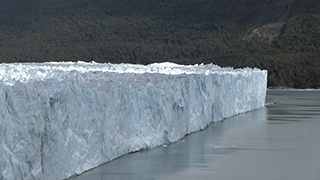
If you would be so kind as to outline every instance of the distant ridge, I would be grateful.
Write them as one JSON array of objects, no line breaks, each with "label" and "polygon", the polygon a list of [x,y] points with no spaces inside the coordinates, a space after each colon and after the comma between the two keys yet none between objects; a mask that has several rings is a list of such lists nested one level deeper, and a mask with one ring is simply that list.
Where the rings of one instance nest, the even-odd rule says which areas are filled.
[{"label": "distant ridge", "polygon": [[19,0],[0,1],[0,62],[53,61],[76,61],[80,60],[89,61],[121,63],[119,62],[145,64],[168,61],[182,64],[213,63],[223,66],[244,67],[248,66],[267,69],[269,73],[268,87],[282,86],[297,88],[320,88],[320,3],[316,0],[267,0],[263,1],[249,0],[129,0],[34,0],[27,1]]}]

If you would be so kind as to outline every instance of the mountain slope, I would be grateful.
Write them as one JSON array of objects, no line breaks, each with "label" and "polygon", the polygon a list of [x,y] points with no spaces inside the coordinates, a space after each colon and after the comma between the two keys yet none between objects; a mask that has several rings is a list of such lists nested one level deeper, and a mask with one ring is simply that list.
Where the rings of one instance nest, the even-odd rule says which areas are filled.
[{"label": "mountain slope", "polygon": [[320,54],[319,50],[320,32],[319,24],[320,16],[320,8],[316,0],[268,0],[264,1],[248,0],[155,0],[151,1],[145,0],[37,0],[28,1],[18,0],[5,1],[1,0],[0,15],[0,62],[33,61],[79,60],[117,63],[124,62],[147,64],[153,62],[170,61],[183,64],[206,63],[214,63],[225,66],[243,67],[247,66],[263,68],[269,70],[269,86],[286,86],[299,88],[320,87],[319,71],[320,65]]}]

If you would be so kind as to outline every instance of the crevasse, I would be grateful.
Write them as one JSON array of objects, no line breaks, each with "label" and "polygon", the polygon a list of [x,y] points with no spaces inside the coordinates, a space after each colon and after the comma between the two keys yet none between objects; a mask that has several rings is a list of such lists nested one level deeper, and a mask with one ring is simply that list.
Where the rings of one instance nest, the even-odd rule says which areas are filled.
[{"label": "crevasse", "polygon": [[106,64],[78,62],[68,62],[60,63],[26,63],[0,64],[0,179],[53,179],[63,179],[83,172],[125,154],[145,148],[151,148],[164,144],[174,142],[188,134],[204,128],[210,123],[242,113],[263,107],[265,105],[267,78],[267,71],[263,70],[247,68],[243,69],[223,68],[212,64],[206,65],[183,66],[171,63],[163,63],[147,65],[117,64]]}]

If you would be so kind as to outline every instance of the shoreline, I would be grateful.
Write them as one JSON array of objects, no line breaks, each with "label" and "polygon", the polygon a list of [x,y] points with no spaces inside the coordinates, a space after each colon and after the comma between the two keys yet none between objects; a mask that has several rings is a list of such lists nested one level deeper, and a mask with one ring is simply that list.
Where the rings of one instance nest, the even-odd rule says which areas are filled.
[{"label": "shoreline", "polygon": [[320,91],[320,87],[319,89],[309,88],[303,89],[288,87],[280,86],[276,86],[278,87],[267,87],[267,90],[277,90],[292,91]]}]

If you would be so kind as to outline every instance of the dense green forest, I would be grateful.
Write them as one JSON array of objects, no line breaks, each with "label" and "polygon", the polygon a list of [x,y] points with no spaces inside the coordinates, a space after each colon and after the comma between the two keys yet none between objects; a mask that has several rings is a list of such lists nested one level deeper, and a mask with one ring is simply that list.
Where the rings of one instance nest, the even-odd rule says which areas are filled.
[{"label": "dense green forest", "polygon": [[244,67],[256,67],[268,70],[268,87],[320,88],[320,5],[319,0],[151,0],[22,0],[14,0],[6,1],[0,0],[0,62],[15,62],[70,61],[88,61],[122,63],[136,63],[145,64],[168,61],[182,64],[213,63],[221,66]]}]

